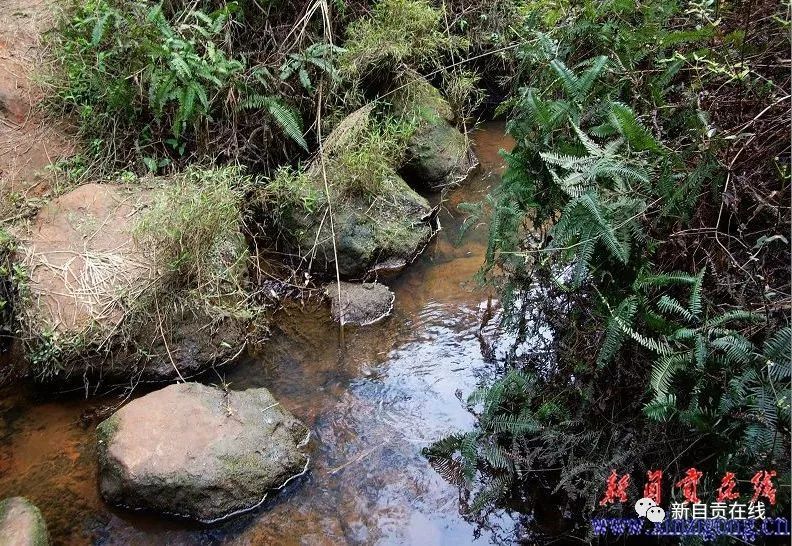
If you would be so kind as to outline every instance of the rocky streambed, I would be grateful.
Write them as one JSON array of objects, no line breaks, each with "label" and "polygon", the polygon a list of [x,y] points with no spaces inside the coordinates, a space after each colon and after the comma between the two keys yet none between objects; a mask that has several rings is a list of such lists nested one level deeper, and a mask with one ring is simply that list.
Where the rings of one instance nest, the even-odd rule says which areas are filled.
[{"label": "rocky streambed", "polygon": [[[250,353],[232,367],[219,368],[196,383],[181,383],[146,394],[141,386],[131,392],[131,401],[108,395],[82,400],[71,398],[55,400],[27,388],[5,391],[0,412],[4,442],[0,458],[0,496],[24,495],[41,509],[55,542],[116,544],[201,543],[289,544],[298,542],[333,543],[410,542],[420,536],[423,543],[471,542],[473,527],[458,514],[455,488],[444,481],[419,453],[422,447],[456,428],[464,429],[473,422],[455,396],[457,389],[470,390],[490,372],[480,344],[494,335],[493,325],[480,326],[487,297],[472,281],[484,254],[486,233],[479,229],[459,243],[457,229],[463,220],[455,205],[463,201],[479,201],[498,179],[502,127],[494,127],[473,135],[484,167],[467,185],[451,193],[436,211],[443,229],[400,277],[375,285],[341,285],[341,298],[333,307],[347,316],[343,335],[331,315],[330,303],[319,299],[287,306],[274,317],[272,339],[258,352]],[[366,306],[353,305],[347,294],[362,290]],[[188,520],[208,522],[241,512],[245,514],[197,527]],[[326,292],[336,298],[339,286],[331,285]],[[189,519],[171,519],[161,514],[178,515]]]}]

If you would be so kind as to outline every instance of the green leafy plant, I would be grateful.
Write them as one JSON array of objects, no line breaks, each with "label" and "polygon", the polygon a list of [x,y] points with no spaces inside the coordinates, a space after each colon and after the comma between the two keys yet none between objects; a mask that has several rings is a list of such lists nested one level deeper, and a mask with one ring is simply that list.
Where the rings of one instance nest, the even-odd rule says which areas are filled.
[{"label": "green leafy plant", "polygon": [[[442,439],[427,454],[441,472],[468,492],[487,492],[475,509],[530,501],[519,493],[535,486],[566,494],[567,501],[587,511],[595,510],[593,483],[602,483],[599,468],[623,468],[639,477],[649,465],[689,460],[719,473],[728,465],[748,471],[759,463],[789,466],[789,318],[779,310],[789,302],[768,284],[788,287],[789,253],[755,259],[764,247],[755,233],[774,238],[790,220],[777,201],[768,216],[758,203],[788,192],[788,180],[766,166],[772,149],[785,157],[789,150],[764,137],[761,146],[734,145],[757,114],[774,110],[780,95],[758,97],[748,75],[788,82],[788,75],[743,61],[749,50],[766,60],[775,46],[761,40],[745,46],[736,14],[753,10],[720,3],[718,19],[709,7],[654,0],[640,3],[620,2],[543,4],[527,7],[516,55],[522,84],[498,110],[509,117],[508,131],[516,140],[502,184],[481,203],[464,205],[471,215],[466,227],[489,215],[490,233],[483,276],[500,286],[504,323],[516,338],[507,353],[504,375],[478,391],[481,400],[496,400],[498,422],[486,411],[476,412],[477,428]],[[529,378],[520,389],[503,391],[502,379],[513,385],[516,370]],[[733,111],[733,99],[753,104],[751,114]],[[763,162],[742,157],[748,149],[762,154]],[[764,28],[780,37],[779,27],[762,18]],[[508,430],[497,423],[541,424]],[[743,179],[736,176],[735,164],[742,163]],[[757,231],[747,237],[746,221]],[[503,456],[491,457],[493,444]],[[763,190],[747,189],[758,182]]]},{"label": "green leafy plant", "polygon": [[468,397],[467,406],[477,417],[478,427],[473,431],[451,435],[424,449],[423,453],[434,467],[456,484],[472,487],[480,469],[487,468],[494,477],[478,491],[470,506],[472,511],[480,510],[487,503],[503,495],[511,486],[515,478],[515,461],[508,447],[514,437],[538,432],[543,428],[541,417],[536,415],[532,409],[531,404],[534,392],[532,388],[535,378],[519,370],[513,369],[488,387],[476,390]]},{"label": "green leafy plant", "polygon": [[280,74],[280,80],[287,81],[296,74],[300,83],[306,91],[313,93],[314,89],[309,70],[313,67],[328,76],[331,82],[338,82],[341,78],[335,66],[336,58],[345,52],[345,49],[328,43],[317,43],[310,46],[300,53],[291,53],[281,67]]},{"label": "green leafy plant", "polygon": [[[248,68],[246,56],[235,54],[229,43],[232,23],[242,9],[235,1],[213,11],[204,11],[195,7],[180,9],[162,3],[122,2],[115,0],[91,0],[71,6],[51,38],[56,68],[49,80],[57,107],[78,117],[82,134],[101,145],[91,148],[91,155],[121,163],[123,169],[133,162],[141,162],[149,172],[155,173],[184,160],[202,143],[209,141],[210,128],[226,125],[238,111],[260,110],[291,139],[307,151],[300,113],[277,91],[278,79],[273,77],[265,65]],[[315,48],[305,53],[313,66],[332,67],[322,63],[323,53]]]},{"label": "green leafy plant", "polygon": [[288,136],[302,148],[307,151],[308,145],[305,139],[302,121],[300,114],[276,97],[271,95],[248,94],[240,105],[240,110],[265,110],[283,131]]},{"label": "green leafy plant", "polygon": [[391,176],[395,176],[395,169],[400,165],[407,141],[414,127],[413,122],[393,119],[382,122],[371,122],[369,128],[361,134],[359,138],[333,153],[327,167],[331,179],[341,183],[337,189],[343,193],[375,197],[384,192],[383,186]]},{"label": "green leafy plant", "polygon": [[184,133],[206,118],[228,89],[233,79],[244,67],[244,61],[229,56],[221,46],[221,33],[237,8],[236,3],[229,3],[219,10],[209,13],[198,10],[188,10],[167,18],[160,3],[152,5],[140,2],[118,3],[113,0],[94,0],[75,5],[54,36],[54,55],[61,68],[56,71],[52,83],[63,106],[79,115],[85,132],[94,135],[103,135],[119,123],[131,124],[142,121],[149,115],[156,121],[166,123],[177,142]]},{"label": "green leafy plant", "polygon": [[[183,21],[176,29],[164,15],[161,6],[155,5],[146,15],[146,20],[152,24],[158,32],[155,40],[142,47],[148,62],[142,78],[148,85],[148,101],[158,118],[164,116],[168,110],[172,110],[172,132],[177,141],[187,127],[194,124],[209,114],[211,104],[229,84],[232,78],[245,67],[242,61],[228,57],[214,42],[237,6],[233,1],[220,10],[208,15],[200,11],[188,11],[178,18]],[[102,39],[100,35],[93,42],[95,46]]]}]

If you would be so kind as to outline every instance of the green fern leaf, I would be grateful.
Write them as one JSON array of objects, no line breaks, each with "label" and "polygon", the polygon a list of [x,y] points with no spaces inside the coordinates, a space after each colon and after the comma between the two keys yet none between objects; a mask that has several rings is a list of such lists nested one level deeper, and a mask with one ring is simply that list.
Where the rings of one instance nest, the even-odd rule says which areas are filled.
[{"label": "green fern leaf", "polygon": [[611,311],[611,317],[608,321],[606,329],[605,339],[597,357],[597,366],[602,367],[611,361],[622,345],[625,338],[625,333],[620,324],[614,317],[619,317],[621,323],[632,326],[638,303],[637,297],[633,295],[626,298],[619,303],[615,310]]},{"label": "green fern leaf", "polygon": [[687,369],[691,363],[691,355],[687,353],[679,353],[665,356],[656,360],[653,365],[651,374],[650,385],[655,394],[656,399],[661,399],[668,396],[672,380],[679,371]]},{"label": "green fern leaf", "polygon": [[550,66],[557,74],[562,85],[568,94],[573,97],[577,97],[579,92],[580,86],[577,76],[559,59],[554,59],[550,64]]},{"label": "green fern leaf", "polygon": [[660,298],[657,305],[660,310],[667,313],[674,313],[690,322],[694,321],[695,316],[681,305],[676,299],[665,294],[663,294]]},{"label": "green fern leaf", "polygon": [[691,292],[688,309],[696,317],[700,316],[702,309],[702,298],[701,294],[703,281],[706,270],[706,267],[701,270],[697,276]]},{"label": "green fern leaf", "polygon": [[577,98],[581,101],[588,95],[595,81],[603,72],[607,66],[609,61],[606,56],[599,56],[594,59],[591,67],[589,67],[577,81]]},{"label": "green fern leaf", "polygon": [[661,148],[659,144],[652,135],[637,118],[633,110],[624,104],[617,102],[611,102],[609,115],[611,122],[632,148],[638,151],[644,151],[649,150],[655,152],[659,152]]}]

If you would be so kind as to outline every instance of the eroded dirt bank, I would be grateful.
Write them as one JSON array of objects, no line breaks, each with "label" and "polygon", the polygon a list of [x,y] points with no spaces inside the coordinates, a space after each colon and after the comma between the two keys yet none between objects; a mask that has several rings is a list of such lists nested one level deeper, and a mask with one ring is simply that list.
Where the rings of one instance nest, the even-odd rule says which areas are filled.
[{"label": "eroded dirt bank", "polygon": [[[1,202],[23,203],[25,199],[40,197],[50,191],[53,178],[51,172],[46,167],[72,154],[76,147],[64,127],[43,116],[39,108],[44,93],[35,80],[35,71],[43,61],[42,35],[53,26],[55,18],[55,3],[50,0],[1,0],[0,5],[0,110],[0,192]],[[0,210],[0,218],[6,218],[20,211]]]}]

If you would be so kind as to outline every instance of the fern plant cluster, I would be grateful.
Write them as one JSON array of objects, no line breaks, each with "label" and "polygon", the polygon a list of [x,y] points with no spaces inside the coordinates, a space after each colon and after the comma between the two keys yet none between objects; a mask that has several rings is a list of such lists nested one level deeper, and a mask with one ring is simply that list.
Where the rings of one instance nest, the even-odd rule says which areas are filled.
[{"label": "fern plant cluster", "polygon": [[163,125],[173,148],[179,149],[183,134],[208,116],[230,87],[234,77],[244,69],[244,62],[226,54],[222,42],[222,32],[236,8],[234,2],[208,14],[200,10],[184,10],[169,19],[160,4],[116,2],[112,0],[98,0],[76,5],[69,19],[55,39],[55,59],[62,67],[53,83],[63,106],[79,115],[85,131],[92,136],[104,135],[113,128],[121,130],[132,124],[147,121],[140,143],[145,147]]},{"label": "fern plant cluster", "polygon": [[[479,421],[475,431],[450,436],[426,451],[434,463],[482,498],[474,508],[509,503],[527,486],[565,493],[569,507],[593,509],[601,468],[594,464],[618,464],[642,483],[646,467],[688,463],[704,466],[714,475],[726,469],[789,468],[790,403],[789,249],[766,247],[766,239],[788,232],[789,212],[776,198],[789,195],[789,172],[742,164],[738,174],[733,167],[754,142],[740,134],[762,110],[770,111],[783,97],[784,72],[769,61],[775,54],[763,37],[750,44],[739,22],[754,8],[766,15],[756,26],[780,39],[788,27],[775,6],[746,7],[725,2],[705,4],[656,0],[639,2],[614,1],[538,3],[521,18],[520,71],[523,83],[500,109],[509,116],[508,130],[518,144],[506,157],[509,166],[502,185],[481,204],[468,207],[473,221],[489,212],[490,236],[485,273],[501,280],[506,319],[522,345],[533,343],[530,331],[539,319],[553,328],[554,340],[544,351],[512,351],[504,377],[470,396],[469,405]],[[744,98],[752,114],[729,126],[723,113],[704,106],[729,102],[717,94]],[[743,217],[736,194],[758,199],[752,185],[757,183],[770,210]],[[762,132],[758,158],[778,151],[773,132]],[[536,461],[554,468],[542,475]],[[761,173],[761,181],[749,180],[748,172]],[[781,483],[789,485],[789,472],[782,472]],[[772,77],[770,85],[755,85]]]},{"label": "fern plant cluster", "polygon": [[[281,138],[288,146],[295,144],[307,152],[308,146],[298,103],[315,93],[314,81],[324,74],[331,80],[338,77],[334,61],[344,50],[331,44],[316,43],[299,52],[267,55],[274,59],[265,63],[259,61],[266,52],[248,41],[262,28],[261,15],[236,2],[160,3],[92,0],[76,2],[67,7],[58,25],[49,37],[54,65],[46,83],[52,88],[52,105],[75,118],[83,136],[94,143],[95,156],[109,163],[109,169],[127,169],[159,172],[172,165],[185,166],[192,160],[243,153],[227,147],[227,138],[257,137],[251,145],[253,155],[262,136]],[[296,84],[303,87],[297,93],[286,91]],[[293,16],[292,10],[282,10],[282,18]],[[280,159],[279,153],[271,153],[273,161]]]},{"label": "fern plant cluster", "polygon": [[[215,0],[156,2],[108,0],[69,0],[48,39],[53,65],[47,77],[53,107],[73,118],[89,146],[85,148],[91,176],[107,176],[123,171],[162,174],[184,168],[191,163],[213,161],[242,163],[256,173],[271,175],[284,163],[295,165],[316,150],[318,130],[325,135],[350,112],[403,84],[406,75],[429,74],[432,84],[444,90],[456,109],[467,117],[476,113],[483,99],[478,69],[487,66],[489,54],[481,57],[481,62],[460,62],[470,45],[467,35],[492,37],[509,29],[504,14],[517,10],[512,0],[495,10],[485,4],[472,6],[458,1],[439,3],[426,0],[379,0],[368,2],[227,2]],[[510,72],[509,47],[501,55],[499,78]],[[483,47],[488,51],[504,44],[505,36]]]}]

